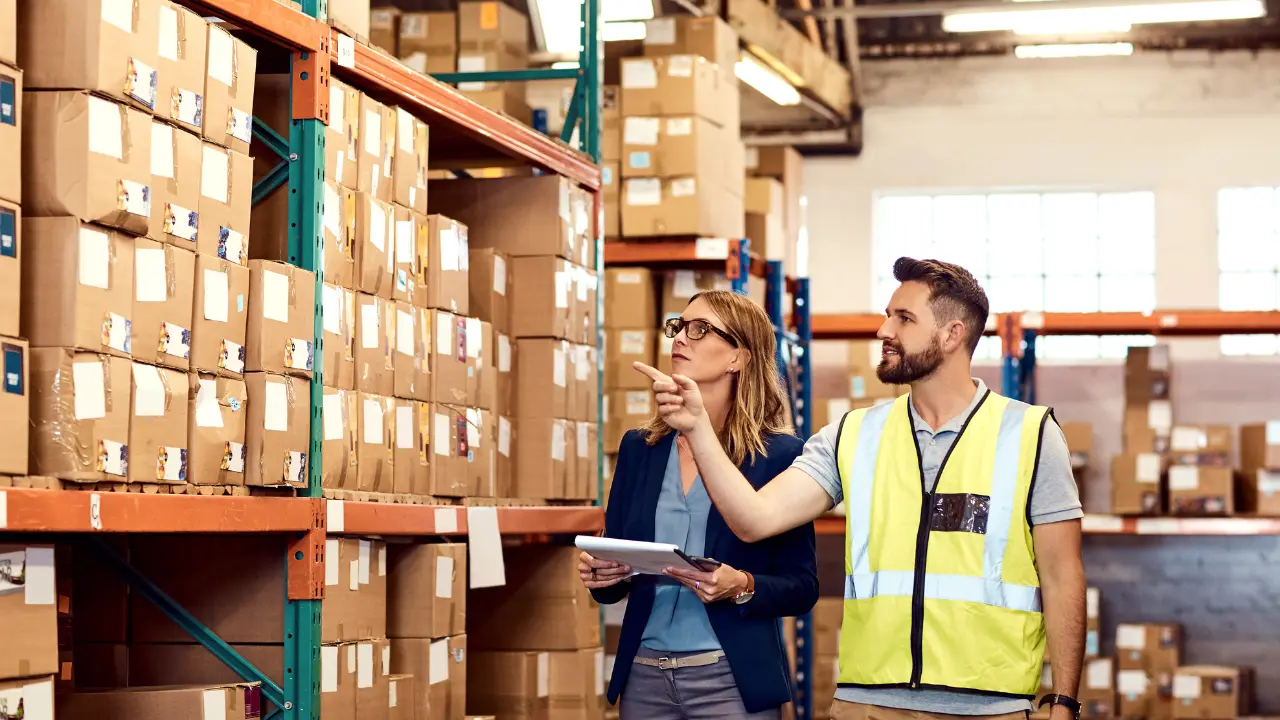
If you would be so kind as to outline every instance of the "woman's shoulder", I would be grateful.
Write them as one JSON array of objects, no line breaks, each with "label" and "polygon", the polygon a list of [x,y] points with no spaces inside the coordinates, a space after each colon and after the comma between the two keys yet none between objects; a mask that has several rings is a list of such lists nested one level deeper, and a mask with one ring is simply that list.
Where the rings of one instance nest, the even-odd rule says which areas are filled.
[{"label": "woman's shoulder", "polygon": [[805,442],[794,434],[787,433],[765,435],[766,448],[771,458],[776,454],[780,457],[785,458],[788,462],[801,454]]}]

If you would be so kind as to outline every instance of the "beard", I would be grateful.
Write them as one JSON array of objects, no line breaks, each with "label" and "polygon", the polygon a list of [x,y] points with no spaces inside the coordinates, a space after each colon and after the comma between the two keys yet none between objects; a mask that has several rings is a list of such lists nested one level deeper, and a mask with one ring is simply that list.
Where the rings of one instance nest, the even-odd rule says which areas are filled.
[{"label": "beard", "polygon": [[926,349],[917,353],[908,354],[900,345],[885,343],[886,347],[898,353],[896,364],[890,364],[889,358],[882,358],[876,369],[877,378],[883,383],[904,385],[913,383],[923,379],[931,374],[941,365],[943,358],[941,345],[937,338],[933,338]]}]

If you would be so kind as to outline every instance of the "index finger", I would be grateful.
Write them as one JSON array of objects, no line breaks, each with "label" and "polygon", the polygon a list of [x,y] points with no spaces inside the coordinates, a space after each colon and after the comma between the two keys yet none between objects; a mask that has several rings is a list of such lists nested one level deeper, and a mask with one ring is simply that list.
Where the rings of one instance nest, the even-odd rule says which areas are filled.
[{"label": "index finger", "polygon": [[669,382],[672,380],[667,375],[652,367],[641,362],[633,362],[633,368],[639,372],[645,375],[655,382]]}]

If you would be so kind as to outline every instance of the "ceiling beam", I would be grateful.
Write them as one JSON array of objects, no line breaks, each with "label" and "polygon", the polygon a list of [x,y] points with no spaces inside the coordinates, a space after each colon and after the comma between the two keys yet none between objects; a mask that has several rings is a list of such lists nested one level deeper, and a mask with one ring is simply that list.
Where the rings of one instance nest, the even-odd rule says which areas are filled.
[{"label": "ceiling beam", "polygon": [[[813,7],[812,0],[795,0],[796,4],[800,9],[800,13],[799,17],[802,17],[806,33],[810,41],[815,45],[821,47],[821,41],[819,32],[817,22],[814,16],[815,12]],[[798,11],[783,12],[784,17],[790,16],[791,12],[796,12]],[[828,11],[833,11],[833,8]]]}]

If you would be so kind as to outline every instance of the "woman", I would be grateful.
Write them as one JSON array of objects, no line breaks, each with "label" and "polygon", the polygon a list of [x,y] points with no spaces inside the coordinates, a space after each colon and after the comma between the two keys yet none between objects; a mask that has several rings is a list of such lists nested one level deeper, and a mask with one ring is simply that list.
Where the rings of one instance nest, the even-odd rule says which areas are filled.
[{"label": "woman", "polygon": [[[607,698],[613,704],[621,694],[621,720],[663,720],[667,718],[779,718],[781,706],[791,700],[791,687],[777,618],[803,615],[811,610],[818,598],[814,530],[811,524],[756,544],[743,543],[730,531],[708,496],[685,440],[655,416],[643,429],[629,431],[622,441],[606,514],[606,537],[676,544],[689,555],[712,558],[723,563],[710,571],[669,568],[661,575],[630,575],[630,568],[581,554],[580,576],[598,602],[611,605],[629,597]],[[736,293],[712,291],[695,296],[680,317],[669,320],[663,330],[672,341],[671,370],[698,383],[707,411],[726,451],[754,486],[760,487],[787,468],[804,446],[792,433],[775,363],[776,341],[769,319],[758,305]]]}]

